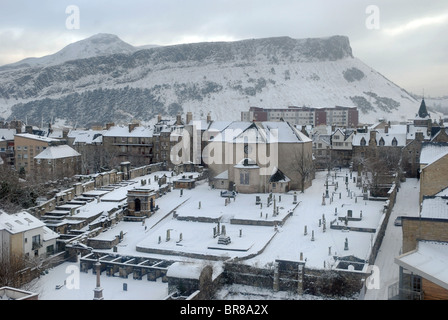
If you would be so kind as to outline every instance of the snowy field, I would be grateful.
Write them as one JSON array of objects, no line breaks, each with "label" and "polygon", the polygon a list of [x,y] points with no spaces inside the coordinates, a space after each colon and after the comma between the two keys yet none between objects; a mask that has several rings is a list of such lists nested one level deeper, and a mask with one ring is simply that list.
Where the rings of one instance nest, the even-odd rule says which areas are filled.
[{"label": "snowy field", "polygon": [[[301,252],[307,267],[319,269],[335,267],[334,255],[340,257],[353,255],[363,260],[369,257],[372,244],[377,233],[330,229],[330,222],[335,221],[341,226],[346,224],[338,218],[345,218],[348,210],[352,210],[352,218],[363,218],[359,221],[348,221],[348,227],[357,227],[377,229],[384,218],[383,209],[385,201],[363,201],[361,189],[356,186],[348,171],[333,171],[328,180],[328,198],[323,198],[326,192],[326,172],[318,172],[312,186],[303,193],[296,192],[298,205],[294,203],[294,192],[274,195],[278,214],[273,215],[274,207],[273,202],[267,207],[267,194],[239,194],[226,205],[224,198],[220,196],[220,190],[211,189],[206,182],[199,182],[194,189],[182,191],[174,189],[156,200],[159,210],[144,222],[121,222],[99,235],[96,239],[112,239],[123,231],[124,237],[117,247],[117,254],[203,263],[197,256],[204,255],[213,256],[215,260],[224,260],[234,258],[241,258],[243,263],[261,267],[273,263],[277,259],[299,261]],[[75,277],[76,271],[71,274],[66,271],[79,268],[79,264],[64,263],[40,278],[35,287],[41,300],[72,299],[92,299],[96,280],[90,269],[88,273],[79,273],[79,286],[70,285]],[[168,289],[167,283],[144,280],[133,280],[132,275],[125,279],[117,277],[109,277],[102,273],[101,280],[105,299],[135,300],[139,299],[158,300],[166,297]],[[102,196],[101,201],[90,204],[90,208],[81,208],[80,212],[85,216],[89,212],[97,212],[103,206],[111,206],[109,201],[116,200],[115,204],[122,203],[128,190],[140,185],[141,179],[148,179],[148,186],[158,189],[158,185],[154,180],[154,176],[161,173],[155,173],[135,179],[135,183],[124,186]],[[179,220],[174,217],[172,210],[181,218],[200,220],[204,218],[219,218],[221,228],[225,225],[226,235],[232,239],[229,245],[218,244],[218,237],[214,237],[213,227],[217,228],[217,222],[206,222]],[[231,219],[242,219],[261,224],[274,221],[285,221],[277,226],[233,224]],[[56,285],[63,284],[64,280],[70,284],[56,290]],[[257,195],[261,198],[261,204],[255,204]],[[95,250],[111,254],[113,250]],[[128,291],[123,291],[123,283],[127,283]],[[167,242],[167,230],[170,230],[170,238]],[[326,228],[322,227],[325,216]],[[305,225],[308,232],[305,236]],[[164,250],[162,255],[158,250]]]}]

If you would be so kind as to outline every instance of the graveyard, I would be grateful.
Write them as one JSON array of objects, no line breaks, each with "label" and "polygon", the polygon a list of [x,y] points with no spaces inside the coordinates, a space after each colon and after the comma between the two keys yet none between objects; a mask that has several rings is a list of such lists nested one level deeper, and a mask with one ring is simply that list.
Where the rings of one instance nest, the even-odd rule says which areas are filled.
[{"label": "graveyard", "polygon": [[[97,193],[99,199],[80,209],[79,213],[84,215],[112,205],[125,205],[127,193],[135,189],[149,188],[155,192],[164,190],[155,201],[157,209],[152,215],[136,220],[124,219],[106,229],[91,240],[106,241],[119,238],[119,242],[111,248],[92,250],[96,255],[111,260],[123,257],[143,263],[148,260],[163,261],[165,268],[162,276],[176,262],[190,262],[203,265],[205,260],[215,264],[230,261],[263,268],[271,265],[277,260],[290,261],[300,263],[311,269],[343,269],[357,272],[365,272],[372,247],[384,216],[385,199],[370,199],[354,173],[344,169],[328,172],[317,172],[312,186],[303,193],[295,191],[279,194],[237,194],[231,197],[209,186],[206,180],[200,180],[186,188],[168,188],[158,182],[158,177],[167,173],[168,183],[191,174],[175,176],[166,172],[156,172],[128,182],[105,193]],[[164,287],[161,278],[144,282],[149,287],[155,285]],[[102,281],[119,278],[121,273],[117,270],[106,275],[114,277],[102,277]],[[80,256],[80,264],[89,260],[89,255]],[[348,264],[343,261],[345,257],[355,257]],[[91,291],[87,290],[86,299],[91,299]],[[134,275],[132,282],[142,278]],[[85,271],[81,265],[81,271],[89,273],[88,267]]]}]

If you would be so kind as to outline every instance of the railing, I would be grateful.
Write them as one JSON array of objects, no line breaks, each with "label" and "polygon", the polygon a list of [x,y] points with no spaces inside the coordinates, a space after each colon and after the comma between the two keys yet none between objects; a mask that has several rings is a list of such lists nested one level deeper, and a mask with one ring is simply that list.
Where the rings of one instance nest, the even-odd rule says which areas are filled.
[{"label": "railing", "polygon": [[423,300],[424,296],[423,292],[417,291],[401,288],[399,286],[399,282],[396,282],[388,287],[388,300]]},{"label": "railing", "polygon": [[32,245],[32,250],[36,250],[42,247],[42,243],[38,242],[33,242]]}]

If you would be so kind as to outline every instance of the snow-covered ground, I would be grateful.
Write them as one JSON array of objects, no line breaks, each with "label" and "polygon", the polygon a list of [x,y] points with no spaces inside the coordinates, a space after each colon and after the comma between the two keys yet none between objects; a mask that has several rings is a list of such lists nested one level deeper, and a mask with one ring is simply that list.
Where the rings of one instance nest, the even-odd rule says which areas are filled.
[{"label": "snow-covered ground", "polygon": [[[273,217],[273,204],[267,207],[268,194],[239,194],[226,205],[218,190],[211,189],[205,182],[200,182],[194,189],[184,190],[182,195],[176,189],[155,200],[160,209],[143,223],[122,221],[97,237],[103,239],[113,238],[123,230],[124,237],[117,250],[117,254],[204,263],[196,256],[206,254],[222,260],[238,257],[244,263],[260,267],[272,263],[277,259],[298,261],[301,252],[308,268],[320,269],[334,267],[336,262],[333,258],[353,255],[361,259],[367,259],[370,254],[371,245],[375,239],[376,233],[336,230],[330,228],[330,221],[345,216],[350,209],[354,218],[360,217],[362,210],[362,221],[348,221],[348,227],[378,228],[384,216],[383,211],[384,201],[363,201],[361,190],[355,184],[348,171],[333,171],[329,180],[329,196],[324,203],[326,172],[318,172],[312,186],[303,193],[297,192],[298,205],[293,204],[294,192],[274,195],[280,212]],[[76,273],[80,263],[65,263],[50,270],[36,282],[35,291],[40,293],[40,300],[67,299],[92,299],[97,279],[90,269],[88,273]],[[138,299],[159,300],[167,297],[168,285],[160,281],[134,280],[131,274],[127,279],[106,276],[103,272],[101,279],[105,299],[134,300]],[[393,264],[393,258],[398,255],[401,244],[401,228],[393,226],[393,216],[377,260],[381,271],[382,290],[397,279],[398,267]],[[393,215],[418,214],[418,195],[418,183],[411,179],[402,185]],[[218,238],[213,236],[213,228],[218,226],[215,222],[182,221],[175,218],[172,212],[175,208],[178,217],[203,218],[220,218],[220,227],[225,226],[227,235],[232,239],[229,245],[218,244]],[[149,179],[147,186],[158,187],[153,177],[159,172],[135,179],[136,183],[114,190],[113,198],[121,200],[128,190],[140,185],[141,179]],[[263,222],[283,219],[285,223],[277,227],[234,224],[229,223],[234,218]],[[233,299],[240,286],[226,288],[220,293],[223,299]],[[367,293],[367,298],[384,299],[384,291]],[[151,249],[164,249],[166,254],[152,253]],[[261,197],[262,205],[255,205],[256,195]],[[270,298],[287,299],[278,293]],[[56,285],[64,284],[64,280],[69,284],[57,290]],[[166,230],[170,230],[170,240],[166,241]],[[104,195],[102,199],[111,199],[111,193]],[[310,298],[288,295],[292,299]],[[127,283],[128,291],[123,291],[123,283]],[[326,221],[326,230],[323,229],[323,215]],[[96,206],[104,205],[106,201],[99,201]],[[264,291],[257,298],[267,297]],[[345,241],[348,241],[348,250],[345,250]],[[113,250],[96,250],[107,253]],[[336,181],[339,186],[335,192]],[[184,254],[195,255],[190,258]],[[73,283],[80,283],[77,288]],[[339,225],[345,224],[340,220]]]}]

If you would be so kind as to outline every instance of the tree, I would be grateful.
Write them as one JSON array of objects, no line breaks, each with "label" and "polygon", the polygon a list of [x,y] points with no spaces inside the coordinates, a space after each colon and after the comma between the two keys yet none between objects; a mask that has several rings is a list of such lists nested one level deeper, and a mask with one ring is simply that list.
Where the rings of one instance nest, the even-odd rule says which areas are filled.
[{"label": "tree", "polygon": [[300,187],[302,194],[305,189],[306,183],[314,178],[315,169],[312,157],[312,153],[310,151],[309,153],[305,152],[304,144],[301,145],[301,150],[296,149],[294,153],[293,152],[293,157],[291,166],[291,170],[292,170],[298,174],[300,182]]},{"label": "tree", "polygon": [[36,205],[36,199],[40,196],[45,194],[46,190],[43,186],[38,184],[30,176],[28,181],[23,180],[18,172],[6,166],[0,166],[0,209],[10,213],[19,211]]}]

